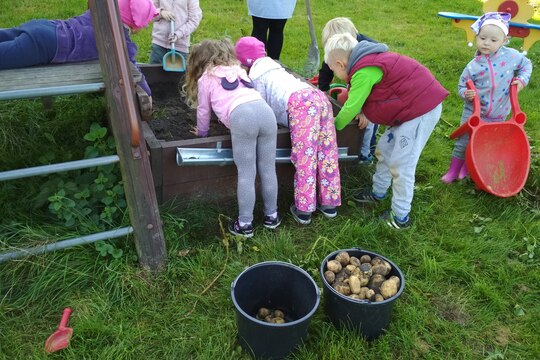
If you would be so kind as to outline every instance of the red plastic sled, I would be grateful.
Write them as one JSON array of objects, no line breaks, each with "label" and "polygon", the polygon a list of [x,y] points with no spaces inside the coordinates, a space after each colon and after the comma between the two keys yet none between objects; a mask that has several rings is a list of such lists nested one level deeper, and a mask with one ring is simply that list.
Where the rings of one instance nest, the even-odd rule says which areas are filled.
[{"label": "red plastic sled", "polygon": [[[473,113],[468,120],[450,135],[451,140],[469,132],[470,140],[466,150],[465,162],[469,173],[478,188],[499,197],[509,197],[518,193],[524,186],[528,176],[530,165],[530,148],[528,139],[524,129],[527,116],[520,109],[517,97],[517,85],[512,85],[510,90],[512,117],[505,122],[489,123],[482,121],[480,117],[480,101],[477,95],[473,101]],[[470,79],[467,83],[467,89],[477,90]]]}]

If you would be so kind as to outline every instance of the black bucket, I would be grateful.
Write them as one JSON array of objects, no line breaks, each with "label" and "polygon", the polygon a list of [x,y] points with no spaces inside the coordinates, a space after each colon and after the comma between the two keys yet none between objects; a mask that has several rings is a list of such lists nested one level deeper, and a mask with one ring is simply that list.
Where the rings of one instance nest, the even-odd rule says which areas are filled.
[{"label": "black bucket", "polygon": [[[320,291],[317,285],[307,272],[296,266],[284,262],[270,261],[256,264],[243,271],[234,281],[231,286],[231,295],[236,311],[236,320],[238,331],[238,339],[243,349],[257,359],[280,359],[285,357],[307,337],[310,320],[320,303]],[[285,315],[285,323],[281,324],[268,323],[255,317],[260,307],[282,310]]]},{"label": "black bucket", "polygon": [[[321,280],[324,286],[324,310],[326,315],[337,328],[345,328],[356,332],[368,340],[372,340],[378,337],[389,324],[394,303],[403,292],[405,285],[405,281],[402,271],[392,262],[383,256],[369,251],[358,249],[345,249],[336,251],[327,256],[322,263],[320,269]],[[363,255],[368,255],[372,257],[378,256],[390,263],[392,269],[388,276],[394,275],[399,277],[400,281],[400,287],[395,295],[381,302],[371,302],[367,300],[356,300],[342,294],[335,290],[326,280],[324,276],[326,269],[326,265],[329,260],[333,260],[340,251],[347,251],[349,255],[359,258]]]}]

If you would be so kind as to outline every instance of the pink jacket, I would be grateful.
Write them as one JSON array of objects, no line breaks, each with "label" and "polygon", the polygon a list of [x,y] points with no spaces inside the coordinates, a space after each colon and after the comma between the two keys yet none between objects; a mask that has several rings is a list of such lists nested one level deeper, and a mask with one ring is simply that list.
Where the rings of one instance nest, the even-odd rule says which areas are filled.
[{"label": "pink jacket", "polygon": [[[219,120],[228,128],[230,128],[230,114],[237,106],[248,102],[262,99],[259,93],[253,88],[246,87],[240,80],[251,82],[245,70],[238,65],[232,66],[218,66],[205,71],[198,81],[197,133],[198,136],[203,137],[208,136],[209,127],[212,111],[215,113]],[[222,85],[222,79],[226,79],[229,84],[238,81],[238,86],[232,90],[226,90]]]},{"label": "pink jacket", "polygon": [[[202,11],[199,5],[199,0],[153,0],[155,7],[170,11],[175,15],[175,33],[178,38],[175,44],[175,49],[182,52],[188,53],[190,44],[190,34],[196,30],[202,18]],[[158,15],[154,20],[152,34],[152,43],[169,49],[171,47],[168,41],[168,37],[170,33],[170,23]]]}]

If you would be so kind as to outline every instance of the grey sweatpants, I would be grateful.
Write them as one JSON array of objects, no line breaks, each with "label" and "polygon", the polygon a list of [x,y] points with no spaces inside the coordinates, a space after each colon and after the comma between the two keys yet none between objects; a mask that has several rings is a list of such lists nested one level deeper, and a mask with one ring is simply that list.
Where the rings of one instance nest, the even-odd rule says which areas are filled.
[{"label": "grey sweatpants", "polygon": [[375,155],[378,160],[373,178],[373,185],[372,190],[375,194],[384,195],[392,184],[392,210],[397,217],[404,217],[409,214],[413,197],[416,167],[421,153],[441,115],[442,109],[442,103],[434,109],[419,117],[397,126],[387,128],[377,144]]},{"label": "grey sweatpants", "polygon": [[249,223],[253,221],[253,213],[256,197],[255,182],[257,171],[260,179],[264,208],[264,214],[268,215],[277,211],[277,194],[278,186],[275,165],[276,145],[277,123],[274,113],[264,100],[257,100],[237,106],[230,114],[230,127],[233,153],[233,157],[238,173],[237,198],[239,209],[239,221]]}]

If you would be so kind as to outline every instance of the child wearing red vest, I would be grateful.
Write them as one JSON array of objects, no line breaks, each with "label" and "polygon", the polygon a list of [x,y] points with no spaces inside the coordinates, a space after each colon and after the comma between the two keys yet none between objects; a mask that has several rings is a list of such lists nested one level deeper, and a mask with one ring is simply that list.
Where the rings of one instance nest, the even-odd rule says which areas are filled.
[{"label": "child wearing red vest", "polygon": [[385,198],[388,190],[392,185],[392,209],[382,214],[381,218],[390,226],[397,229],[408,228],[411,224],[409,214],[413,197],[416,167],[421,153],[435,126],[439,120],[442,110],[442,101],[449,95],[428,69],[412,58],[389,51],[385,44],[363,41],[359,42],[349,34],[339,34],[332,37],[326,42],[324,59],[336,76],[348,82],[349,90],[348,99],[335,119],[336,129],[341,130],[355,118],[359,121],[359,127],[363,128],[368,121],[387,126],[377,145],[375,155],[378,160],[371,188],[359,192],[352,197],[355,201],[362,204],[379,202]]}]

